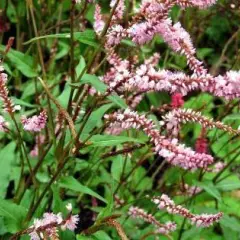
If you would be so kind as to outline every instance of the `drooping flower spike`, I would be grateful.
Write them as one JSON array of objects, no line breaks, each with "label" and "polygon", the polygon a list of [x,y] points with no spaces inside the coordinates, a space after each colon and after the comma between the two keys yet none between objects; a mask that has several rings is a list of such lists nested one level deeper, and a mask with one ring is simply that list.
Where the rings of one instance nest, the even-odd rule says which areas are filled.
[{"label": "drooping flower spike", "polygon": [[223,215],[221,212],[216,214],[203,214],[199,215],[191,213],[188,209],[185,208],[180,205],[175,205],[174,201],[169,198],[166,194],[164,194],[160,197],[153,197],[152,200],[157,206],[160,209],[166,209],[167,212],[171,214],[175,214],[180,215],[190,220],[191,224],[195,224],[198,227],[208,227],[212,225],[214,223],[219,221]]},{"label": "drooping flower spike", "polygon": [[213,163],[213,159],[210,155],[197,153],[182,144],[179,144],[177,139],[168,139],[164,136],[160,135],[160,134],[152,120],[147,119],[144,115],[137,115],[139,114],[128,109],[127,109],[122,113],[115,113],[111,115],[105,115],[105,117],[110,123],[110,127],[115,127],[125,129],[133,128],[138,129],[142,129],[148,136],[155,147],[155,151],[161,156],[165,158],[168,162],[174,165],[178,166],[182,168],[191,170],[195,170],[199,168],[206,168],[208,165]]},{"label": "drooping flower spike", "polygon": [[132,206],[132,207],[129,208],[128,214],[133,218],[137,218],[142,219],[142,220],[155,226],[157,234],[158,233],[160,233],[166,235],[176,230],[176,224],[173,222],[168,222],[164,224],[163,224],[156,220],[156,218],[151,214],[149,214],[144,210],[140,208]]},{"label": "drooping flower spike", "polygon": [[217,128],[234,135],[240,135],[240,131],[222,123],[223,122],[217,121],[215,121],[212,119],[202,115],[201,112],[197,112],[191,109],[173,109],[173,110],[169,112],[164,116],[163,115],[163,120],[166,124],[168,130],[173,131],[179,128],[179,124],[184,123],[192,122],[201,124],[202,127],[211,129],[213,128]]}]

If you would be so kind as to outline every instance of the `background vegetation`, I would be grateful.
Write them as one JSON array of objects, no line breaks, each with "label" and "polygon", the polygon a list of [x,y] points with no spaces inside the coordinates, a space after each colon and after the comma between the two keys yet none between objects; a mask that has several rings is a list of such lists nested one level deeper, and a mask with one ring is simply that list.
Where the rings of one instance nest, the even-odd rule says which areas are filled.
[{"label": "background vegetation", "polygon": [[[125,132],[120,136],[109,136],[104,133],[103,114],[125,107],[124,103],[117,95],[100,104],[95,104],[92,96],[86,94],[81,107],[80,114],[76,122],[76,130],[82,129],[80,139],[84,141],[90,134],[91,138],[70,157],[58,177],[52,178],[63,166],[63,158],[66,144],[72,137],[70,130],[65,131],[65,139],[56,137],[54,130],[55,126],[54,119],[59,115],[59,107],[48,99],[46,92],[37,77],[45,79],[53,97],[67,110],[71,89],[80,88],[85,84],[89,84],[100,90],[102,86],[92,71],[101,77],[108,67],[102,48],[88,72],[81,76],[81,81],[70,84],[70,76],[75,70],[77,80],[96,52],[101,47],[92,28],[93,22],[94,4],[79,4],[72,9],[70,0],[0,0],[0,52],[3,58],[5,70],[8,74],[8,87],[15,104],[21,105],[21,110],[15,114],[17,119],[22,115],[30,116],[48,108],[48,125],[44,133],[46,137],[41,147],[38,157],[31,157],[30,152],[34,147],[37,135],[21,130],[22,139],[31,165],[34,170],[36,184],[32,183],[26,160],[20,149],[14,125],[9,125],[14,135],[4,132],[0,132],[0,239],[10,239],[11,235],[29,226],[33,218],[40,217],[47,211],[64,212],[66,203],[73,203],[75,214],[79,214],[80,220],[75,234],[68,232],[60,232],[60,239],[95,239],[102,240],[119,239],[116,230],[107,226],[89,237],[80,234],[98,220],[117,214],[118,219],[130,239],[140,239],[153,230],[151,225],[128,218],[127,211],[131,205],[139,206],[152,213],[161,221],[174,220],[180,227],[173,234],[173,239],[214,239],[240,240],[240,154],[239,136],[233,136],[216,129],[208,131],[209,151],[214,158],[227,164],[226,170],[218,174],[208,173],[201,177],[201,171],[192,173],[166,164],[163,159],[153,153],[144,134],[133,130]],[[236,70],[240,69],[240,5],[239,1],[219,0],[217,4],[208,9],[201,10],[194,8],[183,10],[174,6],[171,13],[174,20],[179,20],[192,37],[197,50],[197,56],[214,75],[223,73],[231,69]],[[221,98],[214,97],[206,93],[193,92],[186,97],[184,107],[199,110],[205,115],[230,125],[237,129],[240,123],[239,100],[226,101]],[[159,211],[146,196],[160,195],[166,193],[176,196],[175,201],[183,204],[195,212],[224,212],[224,216],[219,223],[207,229],[197,228],[185,222],[181,217],[168,215],[163,211]],[[186,58],[171,51],[159,36],[149,43],[140,48],[125,40],[117,49],[122,58],[137,55],[141,61],[156,52],[162,55],[158,67],[188,72]],[[170,95],[162,93],[148,93],[137,107],[138,112],[148,112],[152,106],[158,107],[170,102]],[[186,123],[181,131],[181,137],[186,144],[193,147],[200,134],[201,128],[198,124]],[[204,191],[193,197],[179,193],[185,183],[200,186]],[[109,17],[109,1],[99,0],[106,18]],[[11,37],[15,39],[9,53],[4,53]],[[130,10],[133,1],[127,0],[126,4]],[[160,120],[159,116],[153,114],[151,119]],[[153,235],[145,238],[151,240],[157,237]],[[74,39],[71,38],[71,31],[74,31]],[[21,239],[29,239],[29,236],[22,236]],[[95,68],[104,60],[98,69]],[[125,15],[126,23],[129,16]],[[161,240],[166,237],[159,235]],[[47,192],[42,196],[43,191]]]}]

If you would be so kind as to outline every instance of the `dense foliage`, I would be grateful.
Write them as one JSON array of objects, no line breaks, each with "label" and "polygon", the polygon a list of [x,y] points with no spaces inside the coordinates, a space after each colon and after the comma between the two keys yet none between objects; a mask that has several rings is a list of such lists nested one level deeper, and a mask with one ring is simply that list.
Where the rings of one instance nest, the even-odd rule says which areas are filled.
[{"label": "dense foliage", "polygon": [[178,240],[219,239],[236,240],[240,238],[240,181],[239,177],[240,149],[239,137],[240,129],[239,99],[240,95],[240,29],[240,2],[232,0],[79,0],[0,0],[0,7],[0,140],[0,239],[30,239],[34,240],[47,239],[107,240],[116,239],[174,239]]}]

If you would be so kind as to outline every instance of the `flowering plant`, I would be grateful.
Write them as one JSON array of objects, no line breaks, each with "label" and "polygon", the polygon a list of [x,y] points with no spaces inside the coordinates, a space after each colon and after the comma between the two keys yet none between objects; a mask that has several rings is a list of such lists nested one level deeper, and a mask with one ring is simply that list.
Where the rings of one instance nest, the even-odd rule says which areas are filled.
[{"label": "flowering plant", "polygon": [[[109,1],[81,0],[48,1],[20,1],[15,5],[10,1],[4,1],[0,16],[0,28],[4,34],[1,39],[0,92],[1,105],[0,126],[1,137],[0,164],[0,179],[2,184],[0,192],[0,239],[29,239],[34,240],[49,239],[53,240],[64,239],[123,239],[200,239],[210,235],[217,239],[232,239],[239,234],[239,214],[235,210],[240,206],[238,200],[240,182],[237,172],[239,159],[239,126],[240,67],[238,63],[239,29],[235,32],[229,30],[229,39],[224,40],[225,32],[217,27],[219,23],[211,19],[218,15],[226,1],[208,0],[113,0]],[[239,12],[237,4],[231,3],[227,12],[234,17]],[[215,49],[213,42],[217,32],[224,46]],[[228,23],[234,30],[237,24],[233,21]],[[210,46],[202,47],[205,37]],[[197,23],[195,19],[201,19],[202,23]],[[226,58],[229,54],[236,59]],[[229,230],[233,232],[230,237]]]}]

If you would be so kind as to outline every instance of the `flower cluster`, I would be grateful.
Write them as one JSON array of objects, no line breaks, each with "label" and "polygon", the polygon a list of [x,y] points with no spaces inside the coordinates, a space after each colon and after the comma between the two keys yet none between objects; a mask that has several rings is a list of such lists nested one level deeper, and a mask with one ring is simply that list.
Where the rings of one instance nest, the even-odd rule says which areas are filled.
[{"label": "flower cluster", "polygon": [[32,132],[39,132],[43,129],[45,128],[47,120],[47,115],[46,111],[42,111],[39,115],[34,115],[34,116],[30,118],[27,118],[24,116],[23,115],[21,120],[23,125],[24,130]]},{"label": "flower cluster", "polygon": [[152,214],[148,214],[147,212],[140,208],[132,206],[129,210],[128,213],[132,218],[138,218],[144,220],[144,221],[154,225],[156,228],[156,232],[158,233],[165,234],[165,235],[176,230],[176,224],[172,222],[168,222],[164,224],[162,224],[156,220],[156,219]]},{"label": "flower cluster", "polygon": [[[112,25],[115,21],[116,22],[122,19],[124,14],[125,7],[124,0],[119,0],[119,1],[113,15],[112,21],[113,21]],[[112,7],[112,10],[117,2],[117,0],[111,0],[110,5],[111,9]]]},{"label": "flower cluster", "polygon": [[9,93],[8,89],[7,88],[6,83],[8,78],[7,74],[3,72],[4,70],[3,66],[0,65],[0,98],[3,102],[3,106],[5,111],[9,113],[12,116],[15,111],[14,105],[8,95]]},{"label": "flower cluster", "polygon": [[[198,3],[194,1],[167,1],[163,3],[156,0],[144,0],[137,14],[139,16],[141,16],[138,22],[136,17],[131,24],[129,29],[127,29],[127,35],[137,44],[141,45],[146,43],[152,40],[156,33],[162,36],[162,37],[174,51],[179,52],[183,54],[187,57],[188,63],[190,67],[196,74],[201,75],[206,74],[207,70],[203,67],[201,62],[195,58],[195,54],[196,52],[189,35],[181,26],[180,22],[173,24],[171,19],[167,17],[171,8],[171,7],[177,4],[183,7],[190,6],[194,6],[203,7],[203,1]],[[204,6],[211,5],[209,4],[205,3]],[[111,46],[115,46],[117,44],[111,44]],[[120,38],[124,38],[123,34]],[[117,42],[120,43],[120,41]]]},{"label": "flower cluster", "polygon": [[[147,60],[139,66],[126,60],[123,60],[110,50],[109,52],[108,61],[112,66],[108,72],[101,78],[104,83],[108,85],[110,89],[117,86],[114,90],[117,90],[118,93],[125,93],[126,91],[130,91],[134,94],[140,94],[152,91],[166,91],[173,95],[172,104],[173,108],[181,107],[184,102],[182,97],[195,90],[200,90],[203,92],[208,92],[216,96],[228,99],[232,99],[240,96],[239,82],[240,82],[240,71],[230,71],[225,74],[214,77],[209,74],[199,76],[195,74],[191,75],[187,75],[182,72],[173,72],[168,70],[156,69],[156,63],[158,58],[154,57]],[[115,25],[119,30],[114,31],[114,34],[121,32],[119,36],[125,33],[120,25]],[[115,35],[107,41],[118,41],[119,38]]]},{"label": "flower cluster", "polygon": [[181,123],[193,122],[201,124],[203,128],[208,128],[212,129],[213,128],[217,128],[232,134],[240,135],[240,131],[236,130],[229,126],[222,123],[223,122],[218,121],[214,121],[213,119],[203,116],[202,116],[201,112],[197,112],[191,109],[174,109],[168,113],[164,116],[163,115],[163,120],[166,124],[168,130],[174,131],[178,131],[179,125]]},{"label": "flower cluster", "polygon": [[94,20],[95,20],[93,28],[94,28],[95,31],[99,36],[100,34],[101,33],[103,29],[105,24],[103,20],[102,21],[101,8],[97,3],[95,7]]},{"label": "flower cluster", "polygon": [[[144,0],[132,20],[129,24],[129,28],[124,28],[118,21],[122,19],[124,10],[124,1],[120,0],[115,10],[106,35],[106,50],[111,49],[120,43],[123,38],[129,37],[137,44],[141,45],[152,40],[155,35],[159,34],[173,50],[186,56],[188,65],[193,71],[194,75],[187,75],[181,72],[173,72],[165,70],[155,70],[153,64],[147,64],[146,62],[139,67],[131,66],[131,70],[127,68],[123,80],[121,72],[116,69],[116,74],[112,70],[103,77],[103,81],[116,85],[116,82],[121,82],[125,90],[133,89],[138,92],[157,91],[167,91],[173,94],[178,93],[184,95],[193,90],[199,90],[211,93],[216,96],[223,97],[227,99],[232,99],[240,96],[239,82],[240,74],[238,71],[229,71],[224,75],[220,75],[215,77],[210,75],[207,70],[203,67],[203,63],[195,57],[196,51],[192,43],[190,36],[186,30],[182,27],[180,22],[173,24],[172,20],[168,18],[169,12],[174,5],[178,5],[183,8],[188,7],[195,7],[204,8],[212,5],[217,1],[213,0],[168,0],[163,2],[156,0]],[[102,16],[100,6],[96,5],[94,29],[99,36],[105,25]],[[112,0],[110,5],[112,9],[117,2]],[[115,78],[117,74],[119,77]]]},{"label": "flower cluster", "polygon": [[223,214],[221,212],[216,214],[203,214],[199,215],[191,213],[188,209],[185,208],[180,205],[175,205],[174,201],[170,199],[167,195],[164,194],[160,197],[153,197],[152,200],[158,207],[160,209],[166,209],[168,213],[180,215],[190,220],[191,224],[195,224],[198,227],[208,227],[212,225],[213,223],[218,222],[221,218]]},{"label": "flower cluster", "polygon": [[[119,45],[122,39],[127,37],[127,31],[120,25],[117,23],[123,18],[125,7],[124,0],[119,0],[118,2],[115,0],[111,0],[110,5],[111,8],[113,12],[113,15],[109,25],[110,27],[107,31],[107,37],[106,48],[109,49],[113,46]],[[103,20],[103,17],[101,13],[101,7],[97,4],[96,4],[94,16],[94,30],[98,36],[100,36],[102,31],[104,28],[106,24]],[[116,4],[116,9],[115,7]]]},{"label": "flower cluster", "polygon": [[60,226],[62,230],[70,229],[68,230],[74,231],[76,228],[79,221],[79,219],[78,215],[72,215],[72,208],[71,204],[69,204],[66,206],[69,212],[69,213],[66,219],[63,219],[61,213],[56,214],[52,213],[44,213],[43,218],[41,219],[35,219],[33,225],[28,229],[26,231],[29,235],[31,239],[32,240],[39,240],[44,238],[59,239],[58,236],[58,229]]},{"label": "flower cluster", "polygon": [[208,165],[213,163],[213,159],[210,155],[197,153],[182,144],[179,144],[177,139],[170,140],[160,134],[152,120],[147,119],[144,115],[139,115],[135,112],[127,109],[122,113],[115,113],[111,115],[105,115],[105,117],[110,123],[110,127],[115,127],[125,129],[133,128],[138,129],[142,129],[149,137],[151,142],[154,144],[156,152],[163,157],[170,163],[181,167],[185,169],[194,170],[198,168],[206,168]]}]

